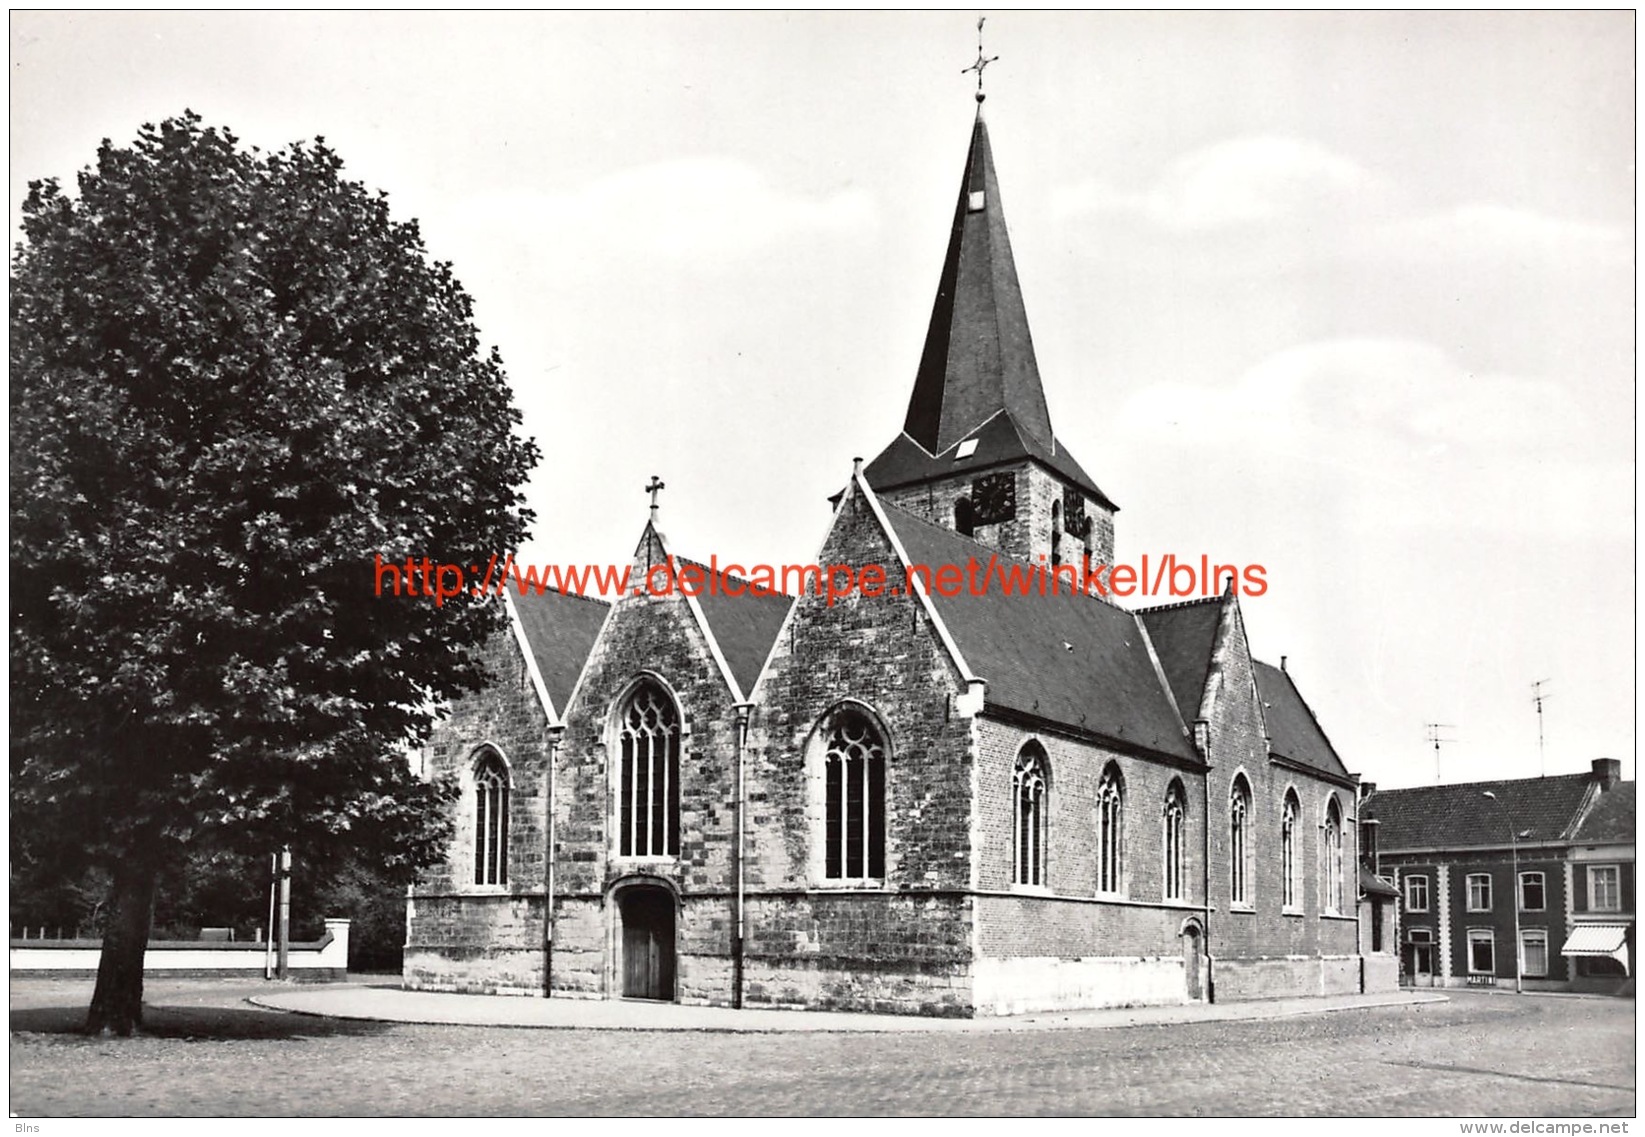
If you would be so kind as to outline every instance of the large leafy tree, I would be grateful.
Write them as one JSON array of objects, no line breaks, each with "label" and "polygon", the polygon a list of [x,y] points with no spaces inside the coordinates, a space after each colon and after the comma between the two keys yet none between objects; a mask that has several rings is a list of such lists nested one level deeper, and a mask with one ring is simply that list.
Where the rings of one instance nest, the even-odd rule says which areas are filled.
[{"label": "large leafy tree", "polygon": [[405,877],[440,854],[450,787],[420,784],[403,759],[441,700],[475,688],[484,676],[472,647],[498,626],[498,604],[375,596],[374,554],[478,565],[519,545],[529,519],[519,491],[534,460],[497,354],[480,350],[470,300],[446,264],[430,260],[414,223],[393,220],[385,197],[343,177],[341,159],[320,140],[264,154],[191,114],[141,129],[134,146],[103,144],[72,195],[51,180],[31,184],[12,267],[10,324],[12,816],[65,856],[105,865],[113,880],[89,1029],[126,1034],[141,1022],[142,960],[158,880],[189,851],[212,846],[265,850],[289,844],[311,861],[362,850]]}]

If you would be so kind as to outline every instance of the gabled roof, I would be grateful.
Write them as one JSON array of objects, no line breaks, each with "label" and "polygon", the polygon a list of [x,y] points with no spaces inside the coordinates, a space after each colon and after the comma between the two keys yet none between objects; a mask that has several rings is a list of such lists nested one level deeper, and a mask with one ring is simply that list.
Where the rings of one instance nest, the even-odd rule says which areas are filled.
[{"label": "gabled roof", "polygon": [[1346,768],[1288,674],[1281,669],[1254,659],[1252,663],[1259,696],[1262,702],[1264,719],[1269,735],[1270,753],[1338,777],[1349,776]]},{"label": "gabled roof", "polygon": [[1577,827],[1573,840],[1579,843],[1632,843],[1636,838],[1635,781],[1617,782],[1612,788],[1598,795],[1590,810]]},{"label": "gabled roof", "polygon": [[[986,124],[978,107],[935,301],[901,436],[867,470],[871,484],[882,489],[1031,457],[1049,466],[1111,508],[1116,508],[1054,437],[1006,225]],[[977,454],[956,464],[947,453],[972,436],[977,439]]]},{"label": "gabled roof", "polygon": [[[1579,821],[1583,805],[1596,784],[1588,773],[1532,778],[1430,786],[1376,791],[1362,805],[1359,816],[1379,821],[1379,847],[1384,853],[1405,850],[1509,845],[1509,825],[1515,834],[1531,831],[1527,841],[1548,842],[1568,839]],[[1496,795],[1496,803],[1483,796],[1486,790]]]},{"label": "gabled roof", "polygon": [[[793,600],[787,594],[757,595],[750,592],[747,582],[722,571],[716,575],[713,589],[704,588],[696,597],[709,628],[742,692],[746,695],[751,692]],[[682,559],[682,563],[697,564],[708,575],[708,566]],[[727,583],[735,594],[728,594]]]},{"label": "gabled roof", "polygon": [[555,713],[563,716],[569,698],[611,605],[601,599],[547,589],[540,594],[511,595],[511,599]]},{"label": "gabled roof", "polygon": [[[1014,711],[1119,743],[1196,763],[1200,760],[1153,664],[1143,630],[1134,615],[1091,596],[1008,595],[995,583],[989,588],[962,588],[954,597],[931,592],[931,601],[971,669],[986,681],[985,706]],[[913,564],[929,566],[987,564],[992,555],[1002,564],[1019,564],[974,541],[881,502],[887,518]]]},{"label": "gabled roof", "polygon": [[1141,610],[1137,614],[1146,627],[1182,717],[1190,723],[1198,717],[1217,633],[1223,614],[1222,597],[1210,597],[1205,599]]}]

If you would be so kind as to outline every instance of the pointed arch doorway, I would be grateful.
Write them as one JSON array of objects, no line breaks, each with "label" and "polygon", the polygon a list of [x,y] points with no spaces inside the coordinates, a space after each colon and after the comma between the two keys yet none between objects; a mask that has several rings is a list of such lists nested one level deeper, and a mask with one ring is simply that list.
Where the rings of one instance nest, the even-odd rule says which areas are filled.
[{"label": "pointed arch doorway", "polygon": [[672,1002],[675,996],[676,911],[674,897],[669,890],[658,885],[638,884],[624,889],[617,896],[618,925],[616,941],[618,946],[617,977],[621,997]]}]

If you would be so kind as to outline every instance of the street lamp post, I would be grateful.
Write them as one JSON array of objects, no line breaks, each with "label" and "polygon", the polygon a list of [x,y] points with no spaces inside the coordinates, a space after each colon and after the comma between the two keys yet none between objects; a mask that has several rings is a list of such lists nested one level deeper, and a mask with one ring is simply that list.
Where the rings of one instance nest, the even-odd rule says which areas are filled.
[{"label": "street lamp post", "polygon": [[1483,791],[1482,796],[1493,801],[1502,812],[1507,825],[1511,843],[1512,870],[1510,896],[1514,922],[1515,992],[1523,994],[1520,924],[1519,910],[1520,906],[1517,849],[1517,837],[1512,820],[1503,804],[1492,791]]}]

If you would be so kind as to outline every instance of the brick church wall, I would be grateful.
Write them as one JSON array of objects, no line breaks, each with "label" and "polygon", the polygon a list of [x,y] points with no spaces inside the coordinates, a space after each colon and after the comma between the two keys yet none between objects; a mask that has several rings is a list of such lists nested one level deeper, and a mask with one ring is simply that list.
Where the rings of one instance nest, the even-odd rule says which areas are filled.
[{"label": "brick church wall", "polygon": [[[429,777],[456,777],[463,793],[453,810],[455,831],[446,862],[425,872],[411,894],[404,972],[407,987],[436,990],[540,992],[542,988],[544,886],[546,837],[543,827],[547,762],[546,719],[511,631],[493,636],[484,649],[484,661],[493,679],[482,691],[454,702],[448,717],[434,728],[423,756]],[[471,773],[481,747],[491,746],[504,758],[510,777],[507,884],[487,886],[474,884],[475,791]]]},{"label": "brick church wall", "polygon": [[[973,537],[981,543],[1008,556],[1037,563],[1040,555],[1050,556],[1053,504],[1063,501],[1064,483],[1037,465],[1028,462],[1011,471],[991,470],[987,474],[1010,473],[1016,485],[1016,512],[1014,518],[976,527]],[[881,500],[949,529],[954,529],[954,506],[957,499],[971,494],[976,473],[964,473],[948,479],[890,490],[881,495]],[[1080,498],[1091,521],[1092,564],[1111,564],[1114,552],[1114,513],[1083,493]],[[1078,564],[1080,544],[1073,536],[1065,535],[1061,546],[1066,552],[1066,563]]]}]

